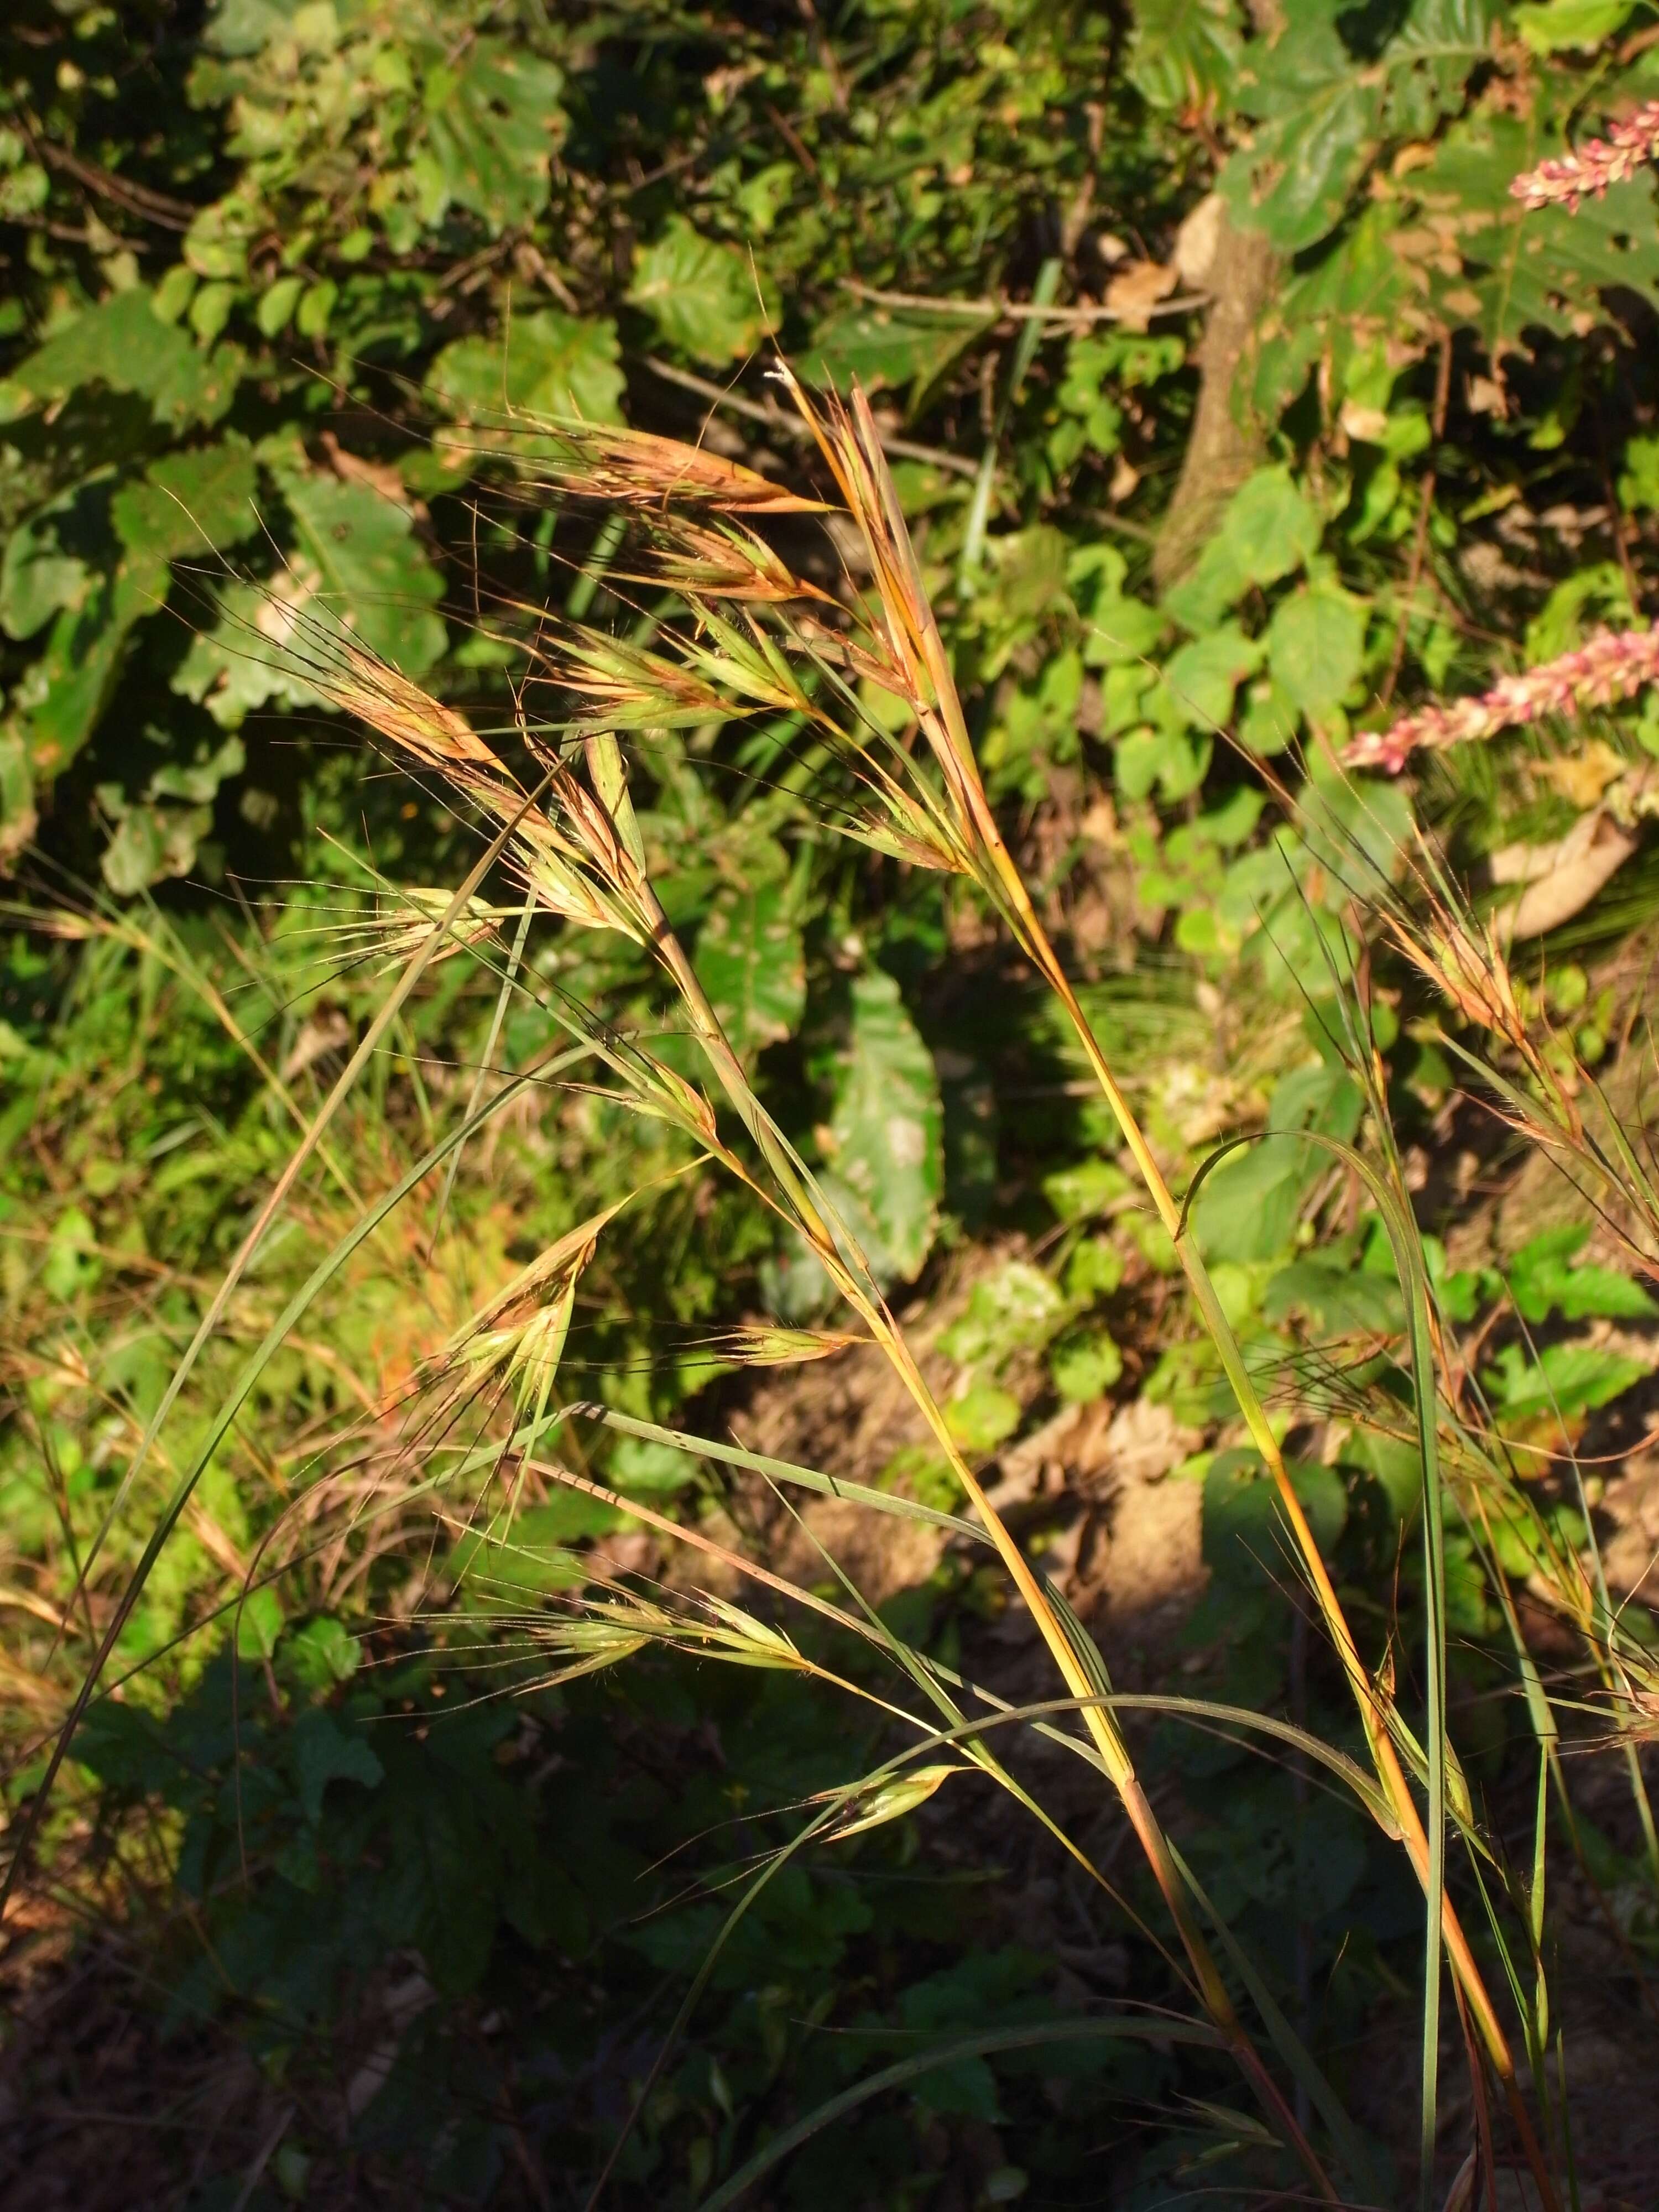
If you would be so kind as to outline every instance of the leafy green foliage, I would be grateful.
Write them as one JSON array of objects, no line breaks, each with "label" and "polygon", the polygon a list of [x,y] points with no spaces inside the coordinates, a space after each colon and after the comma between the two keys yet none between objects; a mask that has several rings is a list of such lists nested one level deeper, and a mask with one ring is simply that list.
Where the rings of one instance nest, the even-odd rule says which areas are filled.
[{"label": "leafy green foliage", "polygon": [[833,1195],[849,1209],[854,1226],[865,1235],[878,1263],[900,1280],[915,1280],[932,1244],[943,1187],[942,1114],[938,1079],[932,1058],[905,1009],[897,982],[882,971],[871,971],[853,981],[851,1040],[837,1069],[835,1102],[828,1133]]}]

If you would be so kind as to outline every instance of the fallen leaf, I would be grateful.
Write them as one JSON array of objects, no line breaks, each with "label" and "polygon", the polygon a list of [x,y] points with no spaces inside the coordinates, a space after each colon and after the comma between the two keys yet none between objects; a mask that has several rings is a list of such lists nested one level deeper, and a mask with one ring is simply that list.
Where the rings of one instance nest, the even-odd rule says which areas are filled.
[{"label": "fallen leaf", "polygon": [[1581,912],[1636,849],[1638,840],[1600,811],[1584,815],[1565,837],[1549,845],[1506,847],[1492,855],[1491,866],[1494,881],[1527,885],[1518,901],[1498,917],[1499,935],[1505,943],[1547,933]]},{"label": "fallen leaf", "polygon": [[1145,259],[1127,264],[1111,280],[1105,292],[1105,305],[1117,315],[1127,331],[1145,331],[1152,307],[1174,292],[1179,278],[1174,267]]}]

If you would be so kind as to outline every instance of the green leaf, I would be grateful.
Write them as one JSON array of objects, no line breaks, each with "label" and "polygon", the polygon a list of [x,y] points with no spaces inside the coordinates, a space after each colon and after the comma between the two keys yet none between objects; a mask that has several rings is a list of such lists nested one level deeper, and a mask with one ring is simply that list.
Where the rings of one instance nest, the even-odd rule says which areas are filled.
[{"label": "green leaf", "polygon": [[301,1808],[307,1820],[314,1826],[321,1817],[325,1793],[330,1781],[351,1780],[373,1790],[385,1779],[385,1770],[379,1758],[362,1737],[347,1732],[326,1708],[313,1707],[298,1716],[291,1733],[290,1749]]},{"label": "green leaf", "polygon": [[280,451],[272,456],[273,470],[296,526],[300,557],[312,571],[323,607],[365,645],[413,678],[424,675],[441,655],[448,641],[445,624],[432,609],[443,594],[443,580],[413,535],[413,519],[404,509],[371,487],[303,468],[296,453]]},{"label": "green leaf", "polygon": [[1272,678],[1315,728],[1326,724],[1359,678],[1363,663],[1366,620],[1364,603],[1333,586],[1321,585],[1303,589],[1279,603],[1266,637]]},{"label": "green leaf", "polygon": [[1069,1223],[1087,1219],[1105,1211],[1115,1200],[1125,1195],[1133,1187],[1126,1171],[1109,1161],[1092,1159],[1044,1176],[1042,1185],[1043,1194],[1061,1220]]},{"label": "green leaf", "polygon": [[1166,596],[1165,605],[1191,631],[1200,633],[1216,629],[1224,615],[1251,586],[1276,583],[1306,562],[1317,549],[1322,532],[1322,518],[1282,465],[1257,471],[1231,499],[1216,534],[1206,544],[1193,574]]},{"label": "green leaf", "polygon": [[1569,1321],[1599,1316],[1644,1319],[1659,1311],[1659,1306],[1640,1285],[1611,1270],[1595,1266],[1571,1266],[1571,1256],[1589,1240],[1589,1225],[1570,1223],[1533,1239],[1513,1257],[1507,1282],[1517,1310],[1529,1324],[1540,1324],[1556,1310]]},{"label": "green leaf", "polygon": [[1049,1370],[1055,1391],[1066,1402],[1090,1403],[1103,1396],[1121,1378],[1124,1366],[1121,1353],[1112,1336],[1102,1328],[1069,1334],[1056,1346],[1050,1358]]},{"label": "green leaf", "polygon": [[276,1648],[283,1624],[283,1611],[276,1590],[267,1586],[249,1591],[242,1600],[235,1616],[235,1638],[237,1652],[241,1657],[256,1661],[269,1659]]},{"label": "green leaf", "polygon": [[1504,1427],[1567,1419],[1610,1403],[1650,1372],[1649,1364],[1621,1353],[1581,1342],[1551,1344],[1534,1360],[1518,1343],[1504,1346],[1493,1366],[1483,1371],[1480,1380],[1498,1411]]},{"label": "green leaf", "polygon": [[1240,74],[1239,105],[1258,123],[1249,144],[1231,156],[1217,179],[1237,222],[1262,230],[1285,253],[1304,251],[1337,228],[1354,186],[1383,142],[1392,137],[1423,137],[1460,102],[1468,76],[1488,52],[1492,19],[1486,0],[1416,0],[1402,27],[1376,58],[1352,51],[1337,26],[1354,21],[1345,0],[1301,0],[1277,40],[1253,41]]},{"label": "green leaf", "polygon": [[152,463],[143,479],[122,487],[112,501],[112,516],[123,544],[141,561],[169,561],[224,550],[246,540],[258,528],[256,470],[251,451],[240,440],[228,440],[220,445],[169,454]]},{"label": "green leaf", "polygon": [[797,1028],[805,1003],[805,953],[799,924],[793,919],[788,884],[769,883],[751,890],[729,884],[718,892],[699,933],[696,947],[697,969],[713,1006],[738,1055],[748,1061],[764,1047],[787,1040]]},{"label": "green leaf", "polygon": [[1127,70],[1132,82],[1152,107],[1174,109],[1214,108],[1227,100],[1243,48],[1234,0],[1137,0],[1133,13],[1135,25]]},{"label": "green leaf", "polygon": [[854,981],[851,1047],[841,1060],[829,1136],[836,1181],[851,1198],[852,1227],[872,1239],[872,1261],[906,1282],[915,1279],[932,1246],[943,1181],[941,1102],[933,1060],[907,1013],[896,982],[883,971],[872,971]]},{"label": "green leaf", "polygon": [[499,343],[482,337],[466,337],[447,347],[437,356],[426,382],[428,390],[463,419],[497,417],[509,410],[551,417],[577,416],[591,422],[620,423],[624,386],[615,325],[607,318],[581,319],[549,309],[512,318]]},{"label": "green leaf", "polygon": [[1529,329],[1565,335],[1583,330],[1586,317],[1606,320],[1605,293],[1624,288],[1652,300],[1659,287],[1659,232],[1653,174],[1644,170],[1600,199],[1586,199],[1574,214],[1557,206],[1530,212],[1508,191],[1514,175],[1567,149],[1559,117],[1541,87],[1530,112],[1521,116],[1481,109],[1452,127],[1437,149],[1433,160],[1410,179],[1428,216],[1447,226],[1463,260],[1461,272],[1449,276],[1430,265],[1432,303],[1448,319],[1474,325],[1492,357],[1524,348]]},{"label": "green leaf", "polygon": [[954,1440],[963,1451],[972,1455],[992,1452],[1018,1429],[1020,1415],[1019,1401],[1009,1392],[991,1382],[975,1380],[962,1395],[949,1401],[945,1408],[946,1422]]},{"label": "green leaf", "polygon": [[477,38],[459,71],[434,70],[425,87],[430,155],[447,199],[477,216],[495,236],[512,226],[531,222],[546,206],[552,152],[562,141],[567,123],[561,104],[565,76],[557,66],[501,38]]},{"label": "green leaf", "polygon": [[[1280,1573],[1291,1536],[1284,1522],[1276,1487],[1255,1451],[1242,1448],[1218,1452],[1205,1477],[1202,1509],[1202,1544],[1205,1560],[1218,1578],[1234,1584]],[[1347,1496],[1339,1474],[1317,1463],[1293,1461],[1286,1464],[1291,1486],[1309,1520],[1322,1553],[1328,1557],[1341,1534],[1346,1518]]]},{"label": "green leaf", "polygon": [[1593,52],[1623,27],[1633,11],[1633,0],[1529,0],[1514,9],[1513,26],[1531,52],[1542,58],[1565,51]]},{"label": "green leaf", "polygon": [[1227,726],[1231,720],[1234,696],[1239,684],[1255,672],[1262,659],[1262,645],[1247,636],[1235,622],[1198,637],[1179,648],[1166,664],[1163,674],[1181,719],[1193,728],[1211,731]]},{"label": "green leaf", "polygon": [[82,386],[100,382],[115,391],[135,393],[149,400],[155,420],[178,428],[195,421],[210,424],[224,414],[234,398],[241,357],[232,349],[219,348],[210,356],[197,348],[182,331],[156,316],[149,290],[134,286],[85,311],[12,371],[7,383],[35,404],[62,399]]},{"label": "green leaf", "polygon": [[1318,1258],[1296,1261],[1276,1274],[1262,1298],[1263,1318],[1276,1325],[1301,1312],[1322,1332],[1335,1334],[1396,1335],[1405,1329],[1405,1309],[1397,1282],[1390,1276],[1345,1267]]},{"label": "green leaf", "polygon": [[1324,1063],[1295,1071],[1278,1085],[1269,1106],[1268,1133],[1233,1152],[1208,1176],[1200,1190],[1194,1212],[1207,1257],[1243,1263],[1270,1259],[1285,1251],[1292,1240],[1304,1197],[1326,1169],[1328,1155],[1285,1133],[1310,1129],[1348,1143],[1357,1133],[1363,1105],[1360,1094],[1343,1069]]},{"label": "green leaf", "polygon": [[867,392],[909,386],[917,395],[932,385],[995,319],[994,313],[973,313],[960,314],[866,306],[843,309],[819,324],[805,356],[803,373],[809,380],[847,392],[855,379]]},{"label": "green leaf", "polygon": [[939,1349],[951,1358],[966,1365],[1000,1364],[1018,1350],[1044,1346],[1066,1319],[1066,1301],[1049,1278],[1028,1261],[1011,1260],[975,1285],[965,1312],[939,1337]]},{"label": "green leaf", "polygon": [[653,318],[665,340],[700,361],[719,366],[752,352],[769,323],[749,259],[737,246],[704,238],[684,216],[672,216],[657,240],[640,252],[627,298]]}]

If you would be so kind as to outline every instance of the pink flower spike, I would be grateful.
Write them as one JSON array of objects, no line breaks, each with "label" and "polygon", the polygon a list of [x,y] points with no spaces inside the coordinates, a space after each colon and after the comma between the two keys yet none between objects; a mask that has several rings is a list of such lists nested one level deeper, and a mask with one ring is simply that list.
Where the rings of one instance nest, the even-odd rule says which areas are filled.
[{"label": "pink flower spike", "polygon": [[1342,756],[1347,766],[1398,774],[1412,752],[1492,737],[1504,729],[1526,726],[1545,716],[1569,716],[1586,708],[1607,706],[1659,681],[1659,624],[1644,630],[1598,633],[1577,648],[1527,672],[1503,678],[1486,692],[1444,705],[1432,704],[1395,721],[1386,731],[1358,732]]},{"label": "pink flower spike", "polygon": [[1509,191],[1532,212],[1559,204],[1572,214],[1585,198],[1602,198],[1610,185],[1626,181],[1659,155],[1659,100],[1647,102],[1626,120],[1610,126],[1607,138],[1592,138],[1577,152],[1545,161],[1513,179]]}]

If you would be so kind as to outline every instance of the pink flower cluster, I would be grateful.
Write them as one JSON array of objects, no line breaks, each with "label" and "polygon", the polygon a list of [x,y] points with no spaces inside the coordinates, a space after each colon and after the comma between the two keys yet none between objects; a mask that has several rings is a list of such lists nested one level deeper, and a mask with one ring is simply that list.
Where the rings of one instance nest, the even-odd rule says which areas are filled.
[{"label": "pink flower cluster", "polygon": [[1398,774],[1411,752],[1492,737],[1506,728],[1525,726],[1546,716],[1570,716],[1585,708],[1606,706],[1659,680],[1659,624],[1644,630],[1598,633],[1580,647],[1529,671],[1503,678],[1488,691],[1445,705],[1432,705],[1398,720],[1385,731],[1358,732],[1344,751],[1346,764]]},{"label": "pink flower cluster", "polygon": [[1547,160],[1511,180],[1510,192],[1533,211],[1560,204],[1575,213],[1583,198],[1601,198],[1610,185],[1626,181],[1659,154],[1659,100],[1647,102],[1626,120],[1611,126],[1607,138],[1592,138],[1581,150],[1560,158]]}]

